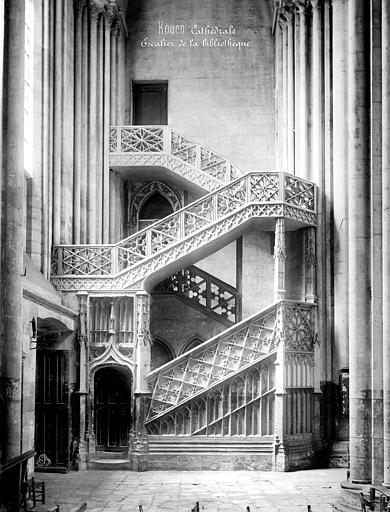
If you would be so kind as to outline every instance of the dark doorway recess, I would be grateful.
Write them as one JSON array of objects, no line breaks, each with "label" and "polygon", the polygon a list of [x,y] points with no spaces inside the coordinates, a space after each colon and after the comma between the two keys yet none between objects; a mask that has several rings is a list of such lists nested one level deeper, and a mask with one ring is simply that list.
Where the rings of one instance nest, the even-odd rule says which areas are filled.
[{"label": "dark doorway recess", "polygon": [[68,381],[68,352],[63,350],[50,350],[38,349],[36,372],[37,381],[36,392],[36,430],[35,435],[36,469],[52,471],[60,471],[67,470],[69,466],[70,424],[69,417],[70,411]]},{"label": "dark doorway recess", "polygon": [[116,367],[107,367],[97,370],[95,376],[95,422],[96,446],[98,450],[104,450],[113,451],[127,448],[128,442],[128,437],[131,424],[131,375],[129,370]]},{"label": "dark doorway recess", "polygon": [[132,86],[133,92],[133,125],[167,125],[167,119],[168,87],[168,82],[133,82]]}]

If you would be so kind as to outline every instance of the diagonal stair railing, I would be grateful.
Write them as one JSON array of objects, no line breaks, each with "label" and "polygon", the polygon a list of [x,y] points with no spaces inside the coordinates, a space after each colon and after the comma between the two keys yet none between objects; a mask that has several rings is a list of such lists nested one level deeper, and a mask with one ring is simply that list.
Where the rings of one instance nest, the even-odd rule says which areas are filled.
[{"label": "diagonal stair railing", "polygon": [[261,361],[275,351],[278,341],[277,319],[278,315],[277,304],[273,304],[267,308],[230,328],[150,373],[147,378],[149,385],[152,390],[152,396],[147,421],[148,423],[157,419],[173,409],[183,405],[190,400],[224,381],[227,377],[231,377]]},{"label": "diagonal stair railing", "polygon": [[106,245],[59,245],[53,247],[52,258],[51,281],[61,291],[141,289],[144,285],[142,281],[159,270],[164,269],[168,272],[162,279],[175,270],[166,266],[173,263],[179,269],[186,265],[180,265],[191,253],[195,253],[207,245],[232,233],[252,219],[282,217],[291,220],[295,226],[312,226],[316,224],[315,203],[315,184],[287,173],[269,172],[251,172],[207,195],[167,217],[136,233],[116,244]]},{"label": "diagonal stair railing", "polygon": [[201,188],[211,192],[222,185],[240,177],[243,173],[227,159],[207,148],[178,133],[167,126],[111,126],[109,135],[110,167],[129,166],[159,166],[165,167],[185,178]]},{"label": "diagonal stair railing", "polygon": [[180,270],[155,286],[152,291],[152,295],[174,295],[178,297],[182,300],[190,303],[194,307],[218,319],[228,325],[238,322],[241,318],[241,296],[236,288],[195,266],[191,266]]},{"label": "diagonal stair railing", "polygon": [[[294,387],[297,379],[297,373],[307,376],[300,382],[306,386],[298,391],[302,396],[300,402],[303,408],[303,399],[310,400],[313,390],[313,366],[315,335],[315,304],[299,303],[285,300],[271,305],[260,312],[237,324],[149,374],[148,379],[152,395],[146,423],[148,432],[155,435],[272,435],[274,431],[274,402],[276,389],[284,379],[274,373],[276,360],[280,363],[286,358],[287,365],[279,364],[279,371],[287,374],[285,384]],[[297,407],[293,394],[287,389],[286,402],[289,411]],[[293,363],[299,358],[298,367]]]}]

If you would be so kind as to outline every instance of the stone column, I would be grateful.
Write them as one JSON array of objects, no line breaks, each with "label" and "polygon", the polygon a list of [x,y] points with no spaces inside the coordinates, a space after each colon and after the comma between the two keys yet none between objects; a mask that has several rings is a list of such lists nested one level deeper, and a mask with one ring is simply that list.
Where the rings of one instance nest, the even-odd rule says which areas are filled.
[{"label": "stone column", "polygon": [[111,126],[116,125],[116,113],[117,91],[117,63],[116,54],[117,40],[119,29],[119,19],[116,17],[112,24],[111,35],[111,42],[110,46],[111,52],[111,76],[110,115],[110,122]]},{"label": "stone column", "polygon": [[350,373],[350,458],[351,480],[357,483],[369,483],[371,479],[371,368],[371,338],[370,334],[371,302],[370,292],[371,288],[370,273],[370,206],[369,121],[369,100],[367,54],[368,50],[368,34],[369,4],[364,0],[349,0],[348,5],[349,70],[348,85],[349,97],[348,108],[349,144],[349,202],[348,206],[349,220],[349,339]]},{"label": "stone column", "polygon": [[106,12],[104,22],[105,20],[104,29],[104,87],[103,110],[103,135],[104,139],[103,144],[103,225],[103,243],[106,244],[110,242],[110,181],[109,158],[109,140],[110,118],[110,82],[111,70],[110,66],[111,54],[110,44],[111,38],[111,27],[114,17],[112,13]]},{"label": "stone column", "polygon": [[294,60],[294,16],[293,11],[286,10],[285,15],[287,19],[287,134],[288,156],[287,171],[293,174],[295,173],[295,101]]},{"label": "stone column", "polygon": [[382,259],[383,265],[383,387],[384,449],[384,484],[390,487],[390,255],[390,149],[389,145],[390,127],[390,70],[389,66],[390,52],[390,5],[386,0],[382,0],[382,226],[383,236],[382,241],[383,245],[382,249],[383,255]]},{"label": "stone column", "polygon": [[75,73],[74,130],[75,135],[74,146],[74,175],[73,184],[74,188],[73,195],[73,244],[80,244],[80,217],[81,213],[80,208],[81,193],[80,186],[81,174],[83,173],[82,164],[82,148],[81,144],[82,138],[81,113],[82,107],[82,27],[82,15],[86,0],[75,0]]},{"label": "stone column", "polygon": [[79,354],[79,388],[76,393],[79,398],[79,451],[78,470],[85,470],[87,467],[87,454],[88,450],[87,443],[87,431],[86,427],[87,413],[87,407],[88,385],[87,381],[88,377],[88,339],[87,316],[87,311],[88,295],[84,292],[78,293],[79,303],[79,330],[78,334]]},{"label": "stone column", "polygon": [[124,125],[124,98],[125,76],[125,63],[124,46],[125,36],[122,27],[119,26],[116,48],[116,57],[117,61],[116,65],[117,73],[117,87],[116,110],[116,125]]},{"label": "stone column", "polygon": [[82,70],[81,79],[82,83],[81,104],[81,166],[82,171],[80,178],[80,243],[84,244],[87,243],[87,189],[88,185],[87,174],[87,170],[88,166],[87,161],[88,135],[88,98],[89,78],[88,55],[89,34],[88,36],[89,16],[88,10],[85,6],[82,16]]},{"label": "stone column", "polygon": [[97,25],[100,12],[92,0],[90,2],[90,20],[89,43],[89,91],[88,114],[88,146],[87,169],[87,196],[88,200],[87,213],[87,243],[92,244],[96,243],[96,202],[97,188],[96,179],[97,151],[96,142],[97,128],[96,124],[97,120]]},{"label": "stone column", "polygon": [[63,66],[63,28],[64,24],[63,13],[63,0],[58,0],[54,5],[54,15],[55,19],[54,34],[54,105],[53,112],[54,118],[53,141],[53,244],[61,244],[61,224],[62,210],[61,206],[62,192],[61,188],[62,162],[62,146],[63,124],[63,77],[64,73]]},{"label": "stone column", "polygon": [[50,119],[50,111],[51,93],[49,85],[50,83],[51,70],[49,50],[50,42],[50,25],[51,21],[49,0],[44,0],[43,4],[42,23],[42,120],[42,196],[43,200],[42,211],[42,236],[43,240],[42,249],[42,263],[41,267],[43,275],[47,278],[49,277],[50,261],[51,233],[49,227],[51,220],[49,185],[49,178],[51,175],[51,168],[52,160],[50,156],[50,130],[51,126]]},{"label": "stone column", "polygon": [[311,227],[305,229],[304,240],[305,271],[305,301],[311,303],[315,302],[315,293],[316,285],[315,281],[316,275],[316,237],[315,228]]},{"label": "stone column", "polygon": [[274,301],[284,300],[286,294],[285,287],[285,262],[286,258],[285,235],[285,220],[282,218],[277,218],[275,228],[275,235],[274,258]]},{"label": "stone column", "polygon": [[299,82],[300,108],[299,112],[300,132],[299,144],[300,164],[297,174],[302,177],[308,179],[309,174],[308,169],[309,165],[308,160],[308,141],[309,137],[308,122],[308,106],[309,102],[308,87],[308,69],[309,65],[308,46],[308,32],[307,9],[305,0],[300,0],[296,2],[299,14],[300,27],[299,48],[300,61],[299,76]]},{"label": "stone column", "polygon": [[288,171],[288,125],[287,121],[288,99],[288,90],[287,83],[288,85],[287,66],[287,21],[283,14],[279,18],[279,22],[282,34],[282,51],[281,49],[282,57],[282,103],[281,101],[282,111],[281,118],[282,124],[280,128],[282,143],[282,149],[283,153],[282,160],[282,171]]},{"label": "stone column", "polygon": [[334,248],[334,331],[335,335],[333,362],[337,369],[348,368],[348,254],[348,174],[346,170],[348,166],[348,61],[347,46],[348,42],[347,23],[347,0],[333,0],[332,4],[333,12],[332,22],[333,48],[338,50],[332,52],[333,86],[333,171],[334,175],[333,200],[333,209],[334,221],[333,226]]},{"label": "stone column", "polygon": [[0,261],[0,391],[1,398],[0,403],[1,410],[0,419],[0,455],[3,462],[20,455],[21,437],[21,385],[23,329],[22,316],[22,288],[24,231],[23,227],[24,187],[24,55],[25,12],[24,2],[16,2],[12,0],[4,0],[4,48],[2,98],[2,169],[0,182],[2,195],[1,224],[2,231]]},{"label": "stone column", "polygon": [[384,434],[383,425],[383,331],[382,316],[383,300],[382,296],[383,286],[382,263],[382,147],[381,119],[382,115],[382,91],[381,76],[382,72],[381,57],[381,0],[372,0],[370,7],[371,29],[370,33],[371,37],[371,102],[370,109],[371,113],[370,128],[371,194],[371,235],[372,323],[371,333],[372,339],[372,432],[372,482],[382,484],[384,479],[383,462],[384,447],[383,442]]},{"label": "stone column", "polygon": [[103,153],[104,147],[103,143],[104,137],[104,126],[103,122],[104,106],[104,42],[105,32],[103,15],[100,13],[97,26],[97,72],[96,95],[96,124],[97,128],[96,133],[96,243],[101,244],[102,240],[103,212]]},{"label": "stone column", "polygon": [[275,143],[276,151],[276,170],[279,172],[283,171],[283,142],[282,138],[283,114],[282,108],[283,102],[283,72],[282,68],[283,62],[282,33],[282,31],[279,23],[277,23],[275,29],[275,69],[276,91],[276,104],[277,112],[276,139]]},{"label": "stone column", "polygon": [[[285,348],[284,329],[282,329],[282,333],[283,339],[280,340],[277,350],[277,354],[275,362],[275,434],[273,471],[284,471],[287,469],[286,456],[284,444],[284,435],[286,403],[286,376],[285,353]],[[278,305],[277,318],[279,325],[283,326],[285,322],[285,306],[283,302]]]},{"label": "stone column", "polygon": [[150,295],[145,292],[139,292],[136,296],[137,319],[136,332],[135,365],[135,431],[130,434],[129,457],[133,470],[138,471],[143,471],[147,469],[147,453],[148,449],[147,434],[144,424],[146,419],[147,405],[149,399],[150,393],[145,377],[150,372],[151,350],[150,323]]}]

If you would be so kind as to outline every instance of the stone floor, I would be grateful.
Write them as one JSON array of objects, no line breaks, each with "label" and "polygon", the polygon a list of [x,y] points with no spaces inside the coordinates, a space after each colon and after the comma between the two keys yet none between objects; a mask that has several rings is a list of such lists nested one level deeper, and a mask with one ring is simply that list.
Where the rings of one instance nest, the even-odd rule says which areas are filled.
[{"label": "stone floor", "polygon": [[345,469],[326,469],[322,470],[309,470],[291,473],[252,472],[248,471],[187,471],[180,472],[174,471],[137,473],[125,471],[97,471],[73,472],[66,474],[39,474],[38,477],[46,482],[47,503],[60,503],[60,512],[67,512],[85,500],[88,504],[87,512],[138,512],[141,503],[145,512],[169,511],[176,512],[190,512],[196,501],[200,501],[200,511],[245,512],[248,505],[251,512],[257,511],[306,512],[309,503],[313,512],[330,512],[340,492],[340,483],[345,477]]}]

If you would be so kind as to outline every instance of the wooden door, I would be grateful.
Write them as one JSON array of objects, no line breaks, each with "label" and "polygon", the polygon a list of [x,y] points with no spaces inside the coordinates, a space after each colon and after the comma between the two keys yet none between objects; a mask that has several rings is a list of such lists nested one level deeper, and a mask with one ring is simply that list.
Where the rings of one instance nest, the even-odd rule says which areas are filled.
[{"label": "wooden door", "polygon": [[66,469],[69,465],[69,446],[70,442],[69,423],[69,401],[68,378],[68,352],[61,350],[37,350],[37,358],[36,375],[37,379],[36,392],[36,426],[35,439],[36,465],[41,469]]},{"label": "wooden door", "polygon": [[167,125],[167,96],[168,86],[167,82],[161,82],[147,83],[135,82],[133,85],[133,125]]},{"label": "wooden door", "polygon": [[131,410],[131,382],[130,373],[126,370],[108,367],[98,370],[95,375],[95,423],[96,445],[98,450],[119,450],[127,447],[128,443],[128,436],[130,428]]}]

